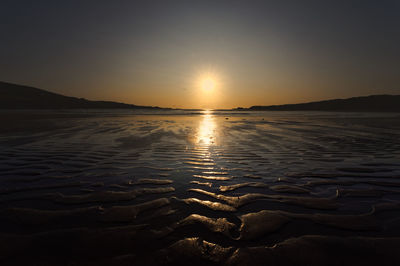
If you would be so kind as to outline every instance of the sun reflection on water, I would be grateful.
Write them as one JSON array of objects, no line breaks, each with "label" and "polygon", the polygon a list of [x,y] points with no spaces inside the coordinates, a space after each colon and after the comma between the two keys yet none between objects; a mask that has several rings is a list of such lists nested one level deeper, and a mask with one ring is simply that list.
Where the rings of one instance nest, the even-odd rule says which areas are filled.
[{"label": "sun reflection on water", "polygon": [[197,134],[197,144],[203,145],[207,147],[211,146],[216,144],[216,125],[212,111],[207,110],[203,112],[203,118],[200,123],[199,126]]}]

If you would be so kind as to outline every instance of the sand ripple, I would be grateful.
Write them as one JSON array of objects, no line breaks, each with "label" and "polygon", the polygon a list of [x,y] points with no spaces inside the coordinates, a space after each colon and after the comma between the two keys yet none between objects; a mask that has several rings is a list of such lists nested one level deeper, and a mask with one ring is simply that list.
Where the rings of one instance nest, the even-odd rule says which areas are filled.
[{"label": "sand ripple", "polygon": [[[0,138],[0,260],[13,265],[29,265],[33,263],[47,265],[83,265],[87,262],[103,265],[136,265],[191,264],[260,265],[344,265],[400,265],[399,254],[396,249],[399,245],[400,185],[400,120],[392,114],[381,114],[388,123],[385,127],[376,127],[381,118],[376,114],[343,114],[297,113],[285,114],[279,113],[262,113],[213,115],[147,116],[137,115],[76,117],[57,122],[57,127],[50,127],[42,132],[30,133],[29,128],[21,134],[3,133]],[[213,123],[212,142],[199,140],[204,119],[209,119]],[[56,123],[48,118],[47,123]]]}]

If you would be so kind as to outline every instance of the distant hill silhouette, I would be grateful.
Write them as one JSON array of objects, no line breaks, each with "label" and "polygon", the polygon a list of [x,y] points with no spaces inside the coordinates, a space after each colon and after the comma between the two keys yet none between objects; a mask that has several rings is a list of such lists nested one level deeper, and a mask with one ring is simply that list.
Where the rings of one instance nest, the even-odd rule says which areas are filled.
[{"label": "distant hill silhouette", "polygon": [[296,104],[275,105],[267,106],[253,106],[249,108],[239,108],[235,110],[253,110],[257,111],[261,110],[272,111],[332,111],[377,112],[400,112],[400,95],[372,95],[370,96],[356,97],[345,99],[338,99]]},{"label": "distant hill silhouette", "polygon": [[105,108],[124,109],[162,109],[158,107],[140,106],[109,101],[92,101],[81,98],[71,97],[65,96],[40,89],[32,87],[3,82],[0,82],[0,109],[76,109],[80,108],[85,109],[93,109],[97,108],[101,109]]}]

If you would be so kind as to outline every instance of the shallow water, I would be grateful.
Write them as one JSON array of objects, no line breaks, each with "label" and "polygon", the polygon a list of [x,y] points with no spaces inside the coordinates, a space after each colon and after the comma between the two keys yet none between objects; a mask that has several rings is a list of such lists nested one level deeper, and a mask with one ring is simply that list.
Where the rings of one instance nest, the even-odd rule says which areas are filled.
[{"label": "shallow water", "polygon": [[[194,258],[198,263],[256,264],[288,265],[292,263],[318,265],[327,261],[339,266],[342,262],[389,263],[399,261],[400,225],[400,114],[387,113],[268,112],[189,111],[80,111],[37,111],[27,112],[5,111],[0,113],[0,223],[1,262],[8,264],[35,262],[43,264],[122,264],[171,264],[186,263]],[[359,252],[369,253],[360,257]]]}]

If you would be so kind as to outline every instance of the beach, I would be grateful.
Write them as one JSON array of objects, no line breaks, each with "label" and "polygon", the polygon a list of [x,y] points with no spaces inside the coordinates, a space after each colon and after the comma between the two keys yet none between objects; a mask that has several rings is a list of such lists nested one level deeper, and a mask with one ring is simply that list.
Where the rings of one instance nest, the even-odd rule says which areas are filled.
[{"label": "beach", "polygon": [[184,264],[233,265],[344,265],[354,263],[362,265],[395,265],[400,263],[400,219],[400,115],[396,113],[373,113],[325,112],[162,110],[102,110],[12,111],[2,110],[0,116],[0,232],[0,261],[2,265],[176,265]]}]

